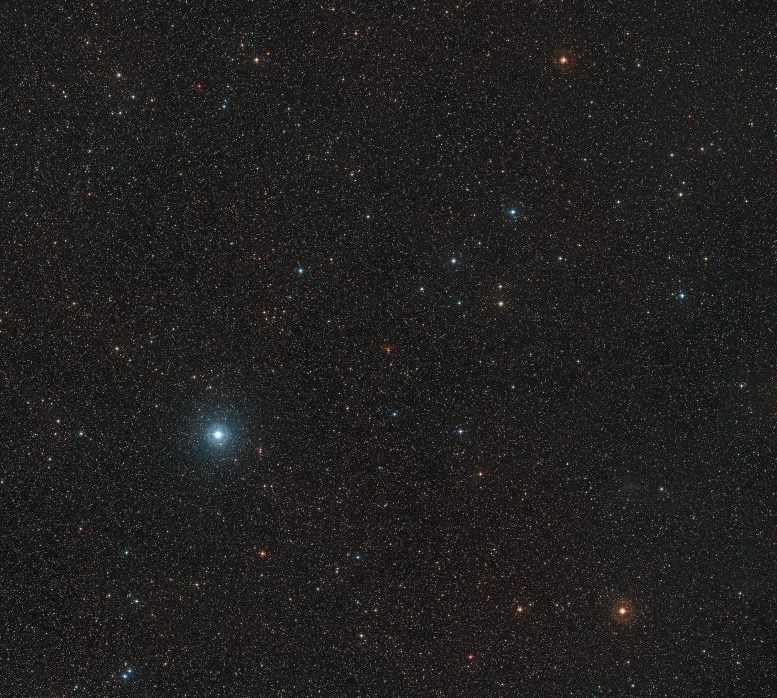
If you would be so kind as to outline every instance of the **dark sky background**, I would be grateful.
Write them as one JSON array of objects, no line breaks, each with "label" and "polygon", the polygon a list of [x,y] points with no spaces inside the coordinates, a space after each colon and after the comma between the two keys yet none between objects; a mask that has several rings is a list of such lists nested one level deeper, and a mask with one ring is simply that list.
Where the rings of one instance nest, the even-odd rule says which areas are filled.
[{"label": "dark sky background", "polygon": [[7,2],[0,12],[2,62],[0,144],[3,423],[0,695],[12,697],[121,696],[219,697],[288,696],[777,696],[775,461],[777,446],[776,158],[777,37],[770,3],[528,2],[309,3],[95,2]]}]

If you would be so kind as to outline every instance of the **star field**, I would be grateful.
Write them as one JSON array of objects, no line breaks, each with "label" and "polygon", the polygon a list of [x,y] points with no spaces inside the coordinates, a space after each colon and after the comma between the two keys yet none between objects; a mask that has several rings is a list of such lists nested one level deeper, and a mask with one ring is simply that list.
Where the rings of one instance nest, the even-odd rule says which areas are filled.
[{"label": "star field", "polygon": [[598,2],[369,3],[97,2],[14,3],[3,11],[2,227],[0,332],[6,444],[0,474],[3,532],[1,696],[506,696],[777,696],[775,611],[777,404],[777,251],[774,196],[777,17],[767,3],[614,4]]}]

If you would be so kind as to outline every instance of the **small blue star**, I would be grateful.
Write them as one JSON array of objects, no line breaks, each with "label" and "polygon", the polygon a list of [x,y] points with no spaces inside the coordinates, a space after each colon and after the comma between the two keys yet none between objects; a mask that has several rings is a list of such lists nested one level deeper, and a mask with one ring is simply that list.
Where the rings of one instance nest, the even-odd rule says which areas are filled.
[{"label": "small blue star", "polygon": [[296,268],[296,273],[301,276],[302,275],[303,275],[305,271],[303,267],[302,268],[301,266]]},{"label": "small blue star", "polygon": [[450,264],[455,266],[456,265],[460,262],[459,261],[457,257],[451,257],[450,262]]},{"label": "small blue star", "polygon": [[614,201],[614,205],[617,207],[621,207],[623,204],[623,200],[619,198],[616,198]]},{"label": "small blue star", "polygon": [[390,416],[394,418],[395,418],[399,416],[399,413],[397,409],[392,409],[390,412]]},{"label": "small blue star", "polygon": [[456,430],[456,434],[460,436],[463,436],[464,434],[464,428],[462,427],[458,427]]},{"label": "small blue star", "polygon": [[507,210],[508,216],[512,219],[516,219],[520,217],[521,216],[521,212],[519,208],[517,207],[512,207]]},{"label": "small blue star", "polygon": [[685,300],[686,297],[686,293],[682,291],[681,291],[677,294],[677,298],[682,301]]}]

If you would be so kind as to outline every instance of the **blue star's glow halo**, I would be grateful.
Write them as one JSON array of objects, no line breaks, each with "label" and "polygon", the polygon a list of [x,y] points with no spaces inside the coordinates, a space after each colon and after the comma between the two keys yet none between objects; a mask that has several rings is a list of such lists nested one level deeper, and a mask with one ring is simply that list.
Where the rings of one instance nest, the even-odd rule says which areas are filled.
[{"label": "blue star's glow halo", "polygon": [[209,434],[209,439],[213,444],[220,445],[226,442],[228,434],[225,428],[221,426],[215,426],[210,429]]}]

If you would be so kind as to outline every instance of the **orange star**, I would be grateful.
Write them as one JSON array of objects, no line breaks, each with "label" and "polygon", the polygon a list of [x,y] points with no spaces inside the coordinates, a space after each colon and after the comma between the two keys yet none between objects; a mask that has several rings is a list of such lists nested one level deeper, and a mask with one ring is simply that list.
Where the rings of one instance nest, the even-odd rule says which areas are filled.
[{"label": "orange star", "polygon": [[571,70],[575,67],[576,59],[575,54],[566,48],[562,48],[555,52],[552,58],[552,63],[556,69],[562,72],[566,72]]},{"label": "orange star", "polygon": [[613,614],[616,619],[621,622],[628,622],[632,620],[634,615],[634,611],[631,605],[628,601],[621,601],[613,608]]}]

